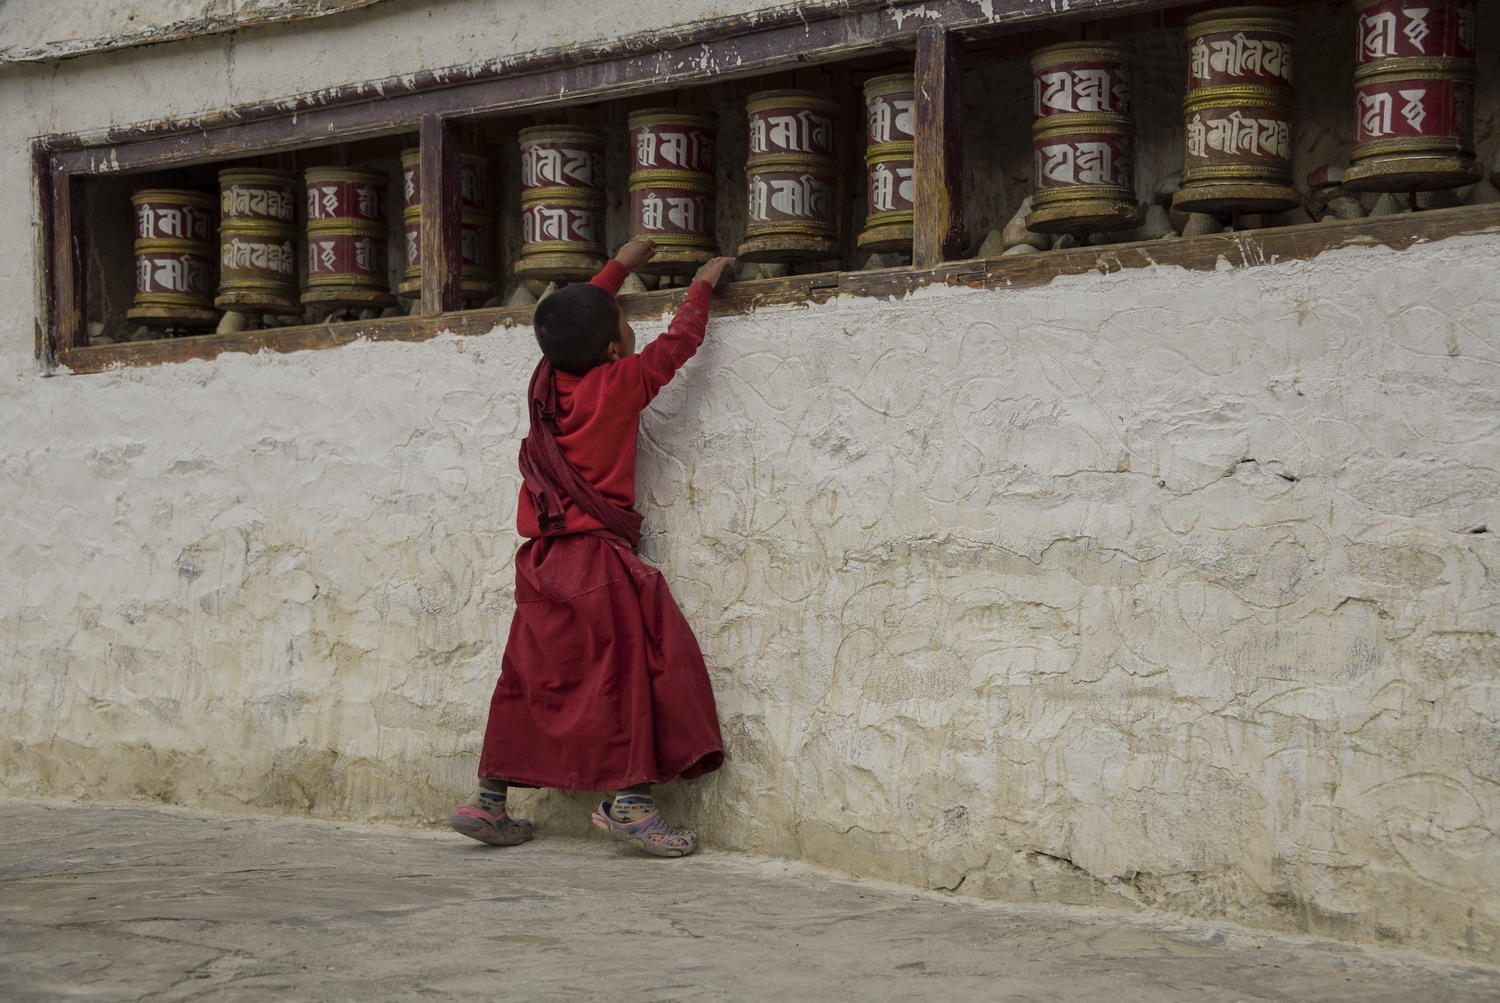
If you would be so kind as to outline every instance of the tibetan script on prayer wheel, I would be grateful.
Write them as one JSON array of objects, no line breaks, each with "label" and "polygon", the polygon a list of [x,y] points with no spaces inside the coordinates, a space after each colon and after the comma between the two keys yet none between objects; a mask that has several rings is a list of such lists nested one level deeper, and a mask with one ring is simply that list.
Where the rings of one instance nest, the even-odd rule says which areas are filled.
[{"label": "tibetan script on prayer wheel", "polygon": [[1032,54],[1034,188],[1027,228],[1040,232],[1086,233],[1124,229],[1138,225],[1142,219],[1134,193],[1134,134],[1129,77],[1122,46],[1101,41],[1047,46]]},{"label": "tibetan script on prayer wheel", "polygon": [[1392,0],[1364,0],[1357,4],[1356,145],[1343,183],[1354,190],[1409,191],[1446,189],[1473,183],[1483,175],[1474,155],[1473,118],[1475,67],[1475,14],[1472,0],[1435,0],[1414,5]]},{"label": "tibetan script on prayer wheel", "polygon": [[[466,208],[462,214],[460,228],[461,282],[462,296],[467,302],[482,301],[494,294],[493,229],[493,220],[490,214]],[[398,291],[403,296],[415,297],[420,295],[422,266],[421,251],[421,206],[407,206],[403,215],[405,267]]]},{"label": "tibetan script on prayer wheel", "polygon": [[[461,296],[467,304],[482,302],[490,298],[495,292],[494,241],[494,216],[490,209],[487,160],[480,155],[465,153],[460,155],[461,245]],[[404,199],[403,224],[404,270],[397,291],[403,297],[417,298],[421,291],[421,224],[420,149],[407,149],[401,155]]]},{"label": "tibetan script on prayer wheel", "polygon": [[628,119],[632,167],[629,180],[631,203],[632,239],[648,239],[656,243],[657,253],[641,270],[655,274],[689,274],[716,254],[715,221],[715,153],[716,119],[713,115],[666,109],[652,109],[632,113]]},{"label": "tibetan script on prayer wheel", "polygon": [[514,273],[519,277],[560,281],[584,280],[592,277],[604,263],[604,143],[602,134],[594,129],[575,126],[535,126],[520,131],[522,174],[521,206],[523,239]]},{"label": "tibetan script on prayer wheel", "polygon": [[897,74],[871,78],[864,86],[866,114],[866,215],[864,225],[856,241],[858,248],[878,253],[911,251],[914,218],[915,82],[912,74]]},{"label": "tibetan script on prayer wheel", "polygon": [[213,244],[214,230],[214,197],[190,190],[144,189],[132,195],[135,224],[134,256],[135,270],[135,290],[131,308],[127,312],[128,320],[151,327],[172,328],[200,328],[213,326],[219,319],[212,302],[214,290]]},{"label": "tibetan script on prayer wheel", "polygon": [[[490,211],[488,176],[488,167],[486,159],[478,154],[462,153],[460,157],[460,183],[462,208],[483,211]],[[421,205],[420,176],[420,149],[411,148],[401,152],[403,197],[405,209]]]},{"label": "tibetan script on prayer wheel", "polygon": [[388,238],[385,212],[386,176],[377,172],[335,167],[319,167],[306,170],[307,204],[307,290],[303,293],[302,302],[328,306],[370,308],[389,306],[396,300],[390,292],[387,271]]},{"label": "tibetan script on prayer wheel", "polygon": [[794,262],[827,259],[838,254],[836,142],[836,104],[814,93],[796,90],[776,90],[752,94],[749,99],[749,157],[747,163],[747,215],[745,237],[737,256],[748,261]]},{"label": "tibetan script on prayer wheel", "polygon": [[217,308],[290,316],[300,315],[296,251],[297,231],[297,179],[290,173],[265,169],[231,169],[220,171],[220,249],[218,294],[213,302]]},{"label": "tibetan script on prayer wheel", "polygon": [[1188,90],[1183,106],[1186,138],[1182,184],[1172,201],[1177,210],[1225,215],[1236,212],[1276,212],[1299,205],[1302,197],[1291,184],[1290,145],[1294,25],[1279,8],[1237,7],[1201,13],[1187,18]]}]

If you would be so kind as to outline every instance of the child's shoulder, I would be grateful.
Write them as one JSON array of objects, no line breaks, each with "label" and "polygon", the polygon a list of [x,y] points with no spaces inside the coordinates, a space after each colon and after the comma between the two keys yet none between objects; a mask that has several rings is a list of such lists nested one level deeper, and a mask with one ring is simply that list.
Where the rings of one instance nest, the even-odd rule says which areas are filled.
[{"label": "child's shoulder", "polygon": [[642,405],[638,399],[640,382],[637,356],[630,356],[622,359],[596,365],[581,377],[572,377],[577,381],[571,391],[576,402],[581,404],[586,401],[595,409],[640,409]]}]

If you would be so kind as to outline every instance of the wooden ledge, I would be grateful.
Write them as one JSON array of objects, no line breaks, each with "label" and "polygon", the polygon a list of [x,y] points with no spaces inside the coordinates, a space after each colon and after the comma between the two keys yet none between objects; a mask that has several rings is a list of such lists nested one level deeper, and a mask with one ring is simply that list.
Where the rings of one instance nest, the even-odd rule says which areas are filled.
[{"label": "wooden ledge", "polygon": [[[895,268],[859,272],[832,272],[730,283],[715,295],[712,313],[717,316],[743,314],[766,306],[819,304],[835,296],[895,298],[928,285],[966,286],[980,290],[1041,286],[1060,276],[1115,272],[1158,265],[1197,270],[1246,267],[1313,258],[1327,251],[1350,246],[1382,246],[1398,249],[1460,235],[1500,234],[1499,203],[1260,230],[1067,249],[1014,257],[947,262],[929,269]],[[209,359],[228,352],[288,352],[333,348],[357,341],[425,341],[446,330],[462,335],[484,334],[498,327],[529,328],[532,307],[463,310],[432,317],[402,317],[75,348],[59,352],[60,367],[80,375],[117,368]],[[673,308],[685,289],[621,295],[620,301],[628,319],[652,321]]]}]

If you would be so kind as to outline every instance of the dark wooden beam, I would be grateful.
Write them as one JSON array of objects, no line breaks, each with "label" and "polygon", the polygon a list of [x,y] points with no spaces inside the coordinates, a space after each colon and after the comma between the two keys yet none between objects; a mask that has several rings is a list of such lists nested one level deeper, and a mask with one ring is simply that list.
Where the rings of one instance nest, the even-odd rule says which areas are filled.
[{"label": "dark wooden beam", "polygon": [[[1341,220],[1270,229],[1067,249],[1016,257],[951,261],[929,269],[903,268],[796,276],[731,283],[715,294],[712,311],[715,316],[748,313],[765,306],[790,303],[815,304],[837,296],[899,298],[925,285],[942,284],[996,290],[1041,286],[1062,275],[1105,274],[1162,264],[1203,272],[1310,259],[1328,251],[1351,246],[1385,246],[1398,249],[1460,235],[1500,235],[1500,203],[1358,219]],[[358,340],[423,341],[446,329],[461,334],[485,334],[501,326],[514,328],[517,336],[525,335],[532,316],[530,306],[462,311],[438,317],[406,317],[68,349],[60,352],[59,363],[76,373],[97,372],[123,365],[148,365],[211,358],[227,352],[296,351],[337,347]],[[627,318],[655,322],[686,294],[683,289],[620,296]]]},{"label": "dark wooden beam", "polygon": [[958,257],[963,253],[962,178],[962,68],[957,36],[939,26],[922,27],[917,37],[915,68],[916,84],[914,186],[915,214],[913,248],[913,267],[928,268]]},{"label": "dark wooden beam", "polygon": [[431,71],[395,79],[360,83],[194,119],[114,130],[98,141],[58,135],[46,140],[69,172],[86,174],[125,173],[353,140],[415,128],[423,115],[476,116],[551,109],[609,98],[626,98],[686,85],[758,75],[779,69],[825,63],[868,53],[913,47],[919,32],[932,28],[976,38],[1040,20],[1056,23],[1180,5],[1186,0],[932,0],[918,4],[892,4],[852,0],[820,6],[821,20],[780,8],[775,15],[737,15],[666,31],[627,36],[604,45],[572,47],[469,67]]},{"label": "dark wooden beam", "polygon": [[419,309],[420,315],[429,316],[462,309],[461,215],[462,211],[458,126],[454,121],[442,119],[435,115],[426,115],[421,119],[419,176],[421,217],[421,287]]},{"label": "dark wooden beam", "polygon": [[54,277],[56,229],[50,155],[40,142],[32,144],[33,190],[36,196],[40,232],[36,247],[36,260],[43,264],[37,271],[39,311],[34,321],[35,355],[50,367],[56,361],[56,347],[54,337],[57,309],[56,286]]},{"label": "dark wooden beam", "polygon": [[50,166],[51,209],[53,218],[50,266],[53,297],[53,344],[58,353],[87,345],[85,245],[84,228],[85,196],[81,177],[59,170],[54,157]]}]

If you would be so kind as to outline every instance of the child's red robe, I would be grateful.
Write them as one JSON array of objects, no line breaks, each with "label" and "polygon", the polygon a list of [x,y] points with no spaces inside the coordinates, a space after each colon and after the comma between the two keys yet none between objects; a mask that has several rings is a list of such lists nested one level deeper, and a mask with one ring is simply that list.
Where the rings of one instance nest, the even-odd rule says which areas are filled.
[{"label": "child's red robe", "polygon": [[[526,786],[603,791],[697,776],[720,767],[724,755],[711,686],[697,642],[659,572],[635,555],[640,517],[634,512],[636,451],[639,413],[704,340],[710,286],[696,280],[666,332],[634,356],[594,367],[581,378],[541,365],[530,392],[531,431],[521,453],[524,482],[518,506],[518,530],[529,539],[516,554],[516,607],[485,734],[478,775]],[[592,282],[614,294],[627,271],[611,260]]]}]

